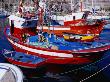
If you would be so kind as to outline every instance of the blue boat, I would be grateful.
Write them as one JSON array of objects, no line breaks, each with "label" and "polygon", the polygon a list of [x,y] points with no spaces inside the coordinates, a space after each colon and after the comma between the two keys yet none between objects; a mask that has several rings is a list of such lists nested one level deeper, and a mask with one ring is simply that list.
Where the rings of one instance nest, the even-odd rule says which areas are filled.
[{"label": "blue boat", "polygon": [[13,51],[11,51],[4,49],[2,52],[5,57],[10,63],[20,66],[27,68],[35,68],[39,66],[44,65],[46,63],[44,58],[42,58],[35,56],[31,55],[27,54],[29,55],[19,52]]}]

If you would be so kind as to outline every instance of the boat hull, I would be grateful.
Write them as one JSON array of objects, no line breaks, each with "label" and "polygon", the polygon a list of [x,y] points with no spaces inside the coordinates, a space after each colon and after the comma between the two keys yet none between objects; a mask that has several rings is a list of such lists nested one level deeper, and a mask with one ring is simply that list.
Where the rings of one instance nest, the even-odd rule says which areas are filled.
[{"label": "boat hull", "polygon": [[101,58],[102,54],[103,56],[102,52],[103,53],[109,49],[110,49],[110,45],[109,44],[101,47],[87,49],[74,51],[73,49],[73,51],[65,50],[57,50],[45,48],[41,48],[37,46],[30,45],[26,43],[24,43],[20,41],[15,41],[11,38],[10,37],[10,36],[14,37],[12,35],[8,35],[6,29],[7,31],[7,27],[5,30],[5,34],[7,38],[12,45],[15,50],[19,52],[23,52],[24,53],[29,54],[43,58],[47,59],[46,60],[45,62],[47,63],[51,63],[64,64],[81,64],[90,63],[94,61],[94,59],[98,59]]},{"label": "boat hull", "polygon": [[22,70],[18,68],[18,67],[11,64],[5,63],[0,63],[0,74],[1,76],[0,81],[3,82],[23,82],[24,80],[24,76],[22,71],[20,71]]},{"label": "boat hull", "polygon": [[6,58],[8,61],[9,62],[16,65],[27,68],[36,68],[40,66],[44,65],[44,62],[42,62],[38,64],[34,64],[27,62],[28,63],[17,61],[11,58]]},{"label": "boat hull", "polygon": [[[47,27],[49,26],[43,26],[42,29],[44,32],[53,33],[57,35],[58,35],[62,36],[64,32],[78,34],[92,34],[98,36],[99,36],[99,35],[103,29],[104,24],[102,20],[100,23],[91,24],[91,25],[86,23],[86,21],[84,20],[77,20],[73,21],[69,21],[65,22],[66,23],[62,26],[53,26],[55,25],[51,26]],[[41,28],[40,29],[37,25],[37,29],[40,30]]]},{"label": "boat hull", "polygon": [[14,27],[14,29],[13,33],[11,33],[14,37],[19,38],[21,41],[23,36],[24,32],[26,34],[32,35],[31,36],[36,34],[36,28],[24,28],[22,29]]},{"label": "boat hull", "polygon": [[[91,53],[93,52],[91,52],[92,48],[89,52],[85,53],[82,53],[78,52],[76,53],[72,52],[74,53],[70,53],[74,56],[70,58],[64,57],[53,56],[42,54],[36,53],[31,51],[25,50],[19,47],[14,45],[15,44],[12,44],[14,49],[19,52],[21,52],[29,54],[36,56],[38,56],[46,59],[45,63],[49,63],[60,64],[83,64],[90,63],[96,61],[96,60],[101,58],[105,51],[108,51],[106,50],[98,52],[99,51],[96,52]],[[30,46],[26,45],[28,46],[21,44],[24,46],[30,48],[38,50],[36,49],[38,48],[33,47],[35,46]],[[60,51],[59,53],[61,53]]]}]

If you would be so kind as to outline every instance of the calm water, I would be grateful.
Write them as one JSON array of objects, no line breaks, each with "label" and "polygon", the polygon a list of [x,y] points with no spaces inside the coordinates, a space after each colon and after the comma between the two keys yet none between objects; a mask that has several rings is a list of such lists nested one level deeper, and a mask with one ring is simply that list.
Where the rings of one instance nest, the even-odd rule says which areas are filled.
[{"label": "calm water", "polygon": [[[105,53],[103,57],[99,60],[90,64],[86,65],[79,65],[81,66],[73,65],[48,65],[32,70],[34,69],[28,69],[19,67],[22,69],[22,70],[24,74],[25,78],[24,82],[33,82],[31,81],[36,82],[78,82],[91,75],[95,73],[100,71],[100,70],[108,65],[108,67],[104,69],[104,70],[92,77],[87,80],[83,81],[86,82],[110,82],[110,65],[109,67],[110,59],[110,51],[109,51]],[[13,50],[12,46],[10,44],[7,40],[3,33],[4,27],[8,24],[6,19],[0,19],[0,49],[3,50],[1,49],[6,49]],[[106,39],[109,39],[110,41],[110,29],[104,29],[101,34],[100,36],[102,40],[103,38],[105,42]],[[1,53],[0,58],[0,62],[7,62],[3,56],[2,55]],[[110,28],[109,26],[110,26],[110,25],[107,25],[105,26],[108,28]],[[78,70],[75,70],[76,69]],[[59,75],[56,75],[57,74]]]}]

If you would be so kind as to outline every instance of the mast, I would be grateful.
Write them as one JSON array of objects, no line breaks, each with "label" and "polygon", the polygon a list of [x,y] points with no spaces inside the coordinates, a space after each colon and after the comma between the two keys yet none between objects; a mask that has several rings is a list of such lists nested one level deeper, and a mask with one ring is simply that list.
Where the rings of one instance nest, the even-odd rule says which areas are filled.
[{"label": "mast", "polygon": [[3,7],[2,9],[3,5],[3,2],[1,2],[1,7],[2,5],[1,10],[3,13]]},{"label": "mast", "polygon": [[21,15],[22,13],[23,1],[21,0],[19,2],[18,10]]},{"label": "mast", "polygon": [[38,24],[41,32],[42,30],[43,32],[43,22],[44,10],[42,6],[42,5],[39,4],[43,2],[41,0],[41,2],[38,0],[37,0],[38,6],[37,4],[38,8]]},{"label": "mast", "polygon": [[92,8],[93,16],[95,16],[95,9],[94,0],[92,0]]},{"label": "mast", "polygon": [[92,7],[94,10],[94,1],[92,0]]},{"label": "mast", "polygon": [[71,0],[71,12],[73,9],[73,0]]},{"label": "mast", "polygon": [[83,0],[80,0],[80,7],[82,13],[82,4]]}]

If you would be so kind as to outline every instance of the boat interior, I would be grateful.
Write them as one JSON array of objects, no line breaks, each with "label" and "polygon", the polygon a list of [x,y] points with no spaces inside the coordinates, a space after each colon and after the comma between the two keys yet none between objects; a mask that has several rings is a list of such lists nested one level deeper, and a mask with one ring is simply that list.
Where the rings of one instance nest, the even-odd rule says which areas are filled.
[{"label": "boat interior", "polygon": [[13,51],[14,52],[11,51],[10,53],[10,50],[9,53],[6,53],[7,52],[9,51],[7,51],[5,49],[5,53],[4,53],[5,57],[9,58],[13,58],[11,59],[21,62],[28,63],[35,64],[45,61],[45,59],[44,58],[36,57],[38,56],[28,55],[24,53]]},{"label": "boat interior", "polygon": [[53,34],[43,33],[40,38],[42,38],[40,42],[39,39],[39,35],[35,35],[35,36],[28,37],[27,42],[28,44],[41,47],[44,48],[52,49],[51,48],[52,46],[56,46],[58,50],[80,50],[93,48],[105,46],[106,45],[110,43],[105,42],[103,42],[99,41],[101,42],[96,41],[90,42],[83,42],[85,43],[81,42],[71,42],[64,40],[64,38],[63,37],[59,37]]}]

